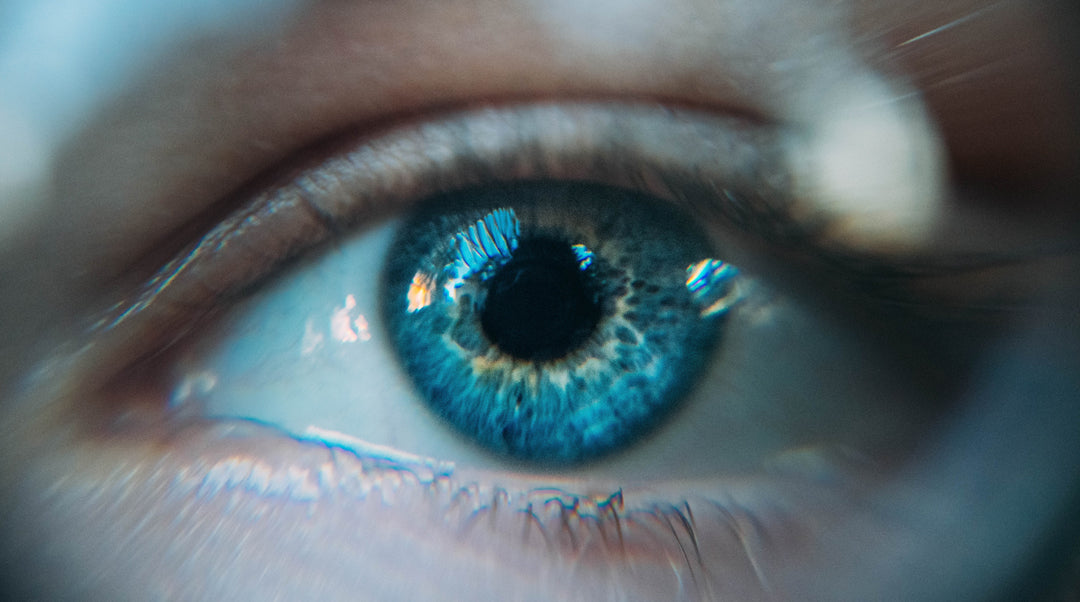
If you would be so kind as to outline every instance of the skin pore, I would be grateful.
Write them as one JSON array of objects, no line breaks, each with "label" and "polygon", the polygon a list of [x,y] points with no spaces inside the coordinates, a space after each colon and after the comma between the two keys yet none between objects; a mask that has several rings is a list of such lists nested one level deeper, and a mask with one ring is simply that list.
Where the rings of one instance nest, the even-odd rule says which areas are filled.
[{"label": "skin pore", "polygon": [[[1076,301],[1074,202],[1062,192],[1075,183],[1078,143],[1070,47],[1055,7],[978,3],[858,2],[842,6],[739,2],[603,2],[585,9],[572,2],[311,2],[292,7],[262,29],[237,35],[209,32],[187,40],[115,98],[57,150],[44,200],[0,246],[3,381],[3,569],[6,587],[50,598],[312,598],[431,599],[453,592],[479,598],[818,599],[969,599],[1002,591],[1034,570],[1038,583],[1058,582],[1070,554],[1056,552],[1054,521],[1069,508],[1077,480],[1076,398],[1067,367],[1076,365],[1077,323],[1059,308]],[[862,473],[839,487],[824,477],[722,474],[714,478],[634,483],[589,470],[563,475],[357,456],[250,426],[198,423],[174,428],[148,387],[91,387],[78,361],[54,360],[27,387],[23,378],[46,358],[73,356],[122,364],[139,358],[53,348],[75,339],[90,316],[119,301],[259,187],[298,167],[312,144],[348,131],[365,141],[392,125],[438,120],[452,109],[561,101],[635,101],[732,114],[811,132],[806,154],[824,164],[848,143],[831,111],[907,126],[889,142],[913,150],[912,172],[884,157],[851,180],[875,182],[897,195],[885,209],[867,204],[859,186],[841,186],[798,163],[807,205],[794,216],[826,217],[835,225],[818,240],[822,252],[896,262],[911,256],[994,254],[1023,257],[1023,271],[985,286],[1005,290],[1026,309],[1005,318],[1007,336],[979,350],[969,385],[953,390],[965,411],[926,432],[927,443],[888,474]],[[1018,399],[1037,399],[1040,410],[1013,416]],[[925,174],[927,188],[887,186]]]}]

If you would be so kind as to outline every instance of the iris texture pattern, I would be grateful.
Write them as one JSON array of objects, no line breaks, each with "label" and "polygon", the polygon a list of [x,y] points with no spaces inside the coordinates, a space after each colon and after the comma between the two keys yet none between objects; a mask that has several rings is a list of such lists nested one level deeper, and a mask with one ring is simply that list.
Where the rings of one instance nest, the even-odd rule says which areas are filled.
[{"label": "iris texture pattern", "polygon": [[534,182],[490,186],[445,194],[426,202],[398,232],[384,270],[384,320],[406,372],[429,407],[466,437],[493,452],[531,463],[564,465],[588,461],[623,448],[655,427],[678,405],[701,376],[721,334],[723,317],[734,302],[738,271],[715,256],[707,235],[685,212],[671,204],[631,191],[587,183]]}]

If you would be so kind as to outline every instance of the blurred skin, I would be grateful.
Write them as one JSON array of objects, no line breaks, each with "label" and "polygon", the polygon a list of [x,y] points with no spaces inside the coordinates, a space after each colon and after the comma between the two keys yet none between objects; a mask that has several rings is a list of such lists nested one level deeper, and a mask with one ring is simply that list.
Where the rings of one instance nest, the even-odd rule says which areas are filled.
[{"label": "blurred skin", "polygon": [[[966,2],[855,2],[841,9],[776,2],[610,2],[583,9],[573,2],[481,2],[310,2],[290,9],[263,30],[213,31],[181,42],[57,146],[40,203],[0,206],[0,218],[23,224],[0,241],[1,390],[10,391],[3,418],[3,574],[11,591],[53,598],[364,598],[381,599],[482,598],[968,599],[1025,592],[1051,596],[1076,575],[1074,511],[1080,461],[1076,390],[1078,285],[1075,186],[1078,153],[1074,16],[1055,5]],[[121,398],[105,403],[58,361],[28,389],[21,378],[79,329],[91,313],[121,298],[228,210],[234,191],[320,140],[346,130],[370,131],[387,122],[434,119],[447,107],[565,99],[657,101],[811,127],[841,99],[841,83],[888,80],[882,104],[926,116],[940,134],[947,183],[942,206],[900,208],[897,225],[886,229],[845,201],[827,209],[839,224],[822,246],[897,262],[907,254],[961,253],[1021,257],[1023,300],[979,355],[953,421],[927,431],[927,444],[886,474],[862,475],[850,490],[804,489],[803,482],[719,474],[716,480],[630,484],[587,473],[566,477],[463,467],[441,480],[425,466],[381,466],[257,429],[224,436],[213,425],[173,430],[156,410]],[[216,496],[199,489],[209,471],[235,458],[280,485],[277,494],[241,488]],[[547,497],[522,492],[553,485],[582,495],[575,508],[552,508]],[[120,427],[112,422],[119,407],[134,408]],[[904,235],[931,220],[932,234]],[[800,519],[790,518],[786,501],[796,498]]]}]

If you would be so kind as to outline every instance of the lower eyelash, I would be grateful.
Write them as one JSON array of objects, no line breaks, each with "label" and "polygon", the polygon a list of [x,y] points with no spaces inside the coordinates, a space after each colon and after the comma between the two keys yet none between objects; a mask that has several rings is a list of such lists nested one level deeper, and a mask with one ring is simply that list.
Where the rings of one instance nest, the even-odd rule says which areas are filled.
[{"label": "lower eyelash", "polygon": [[[323,433],[332,442],[290,437],[305,447],[301,454],[289,454],[284,466],[250,453],[222,453],[217,461],[193,465],[173,480],[171,493],[199,505],[222,503],[230,514],[258,518],[280,503],[308,505],[308,515],[319,513],[319,505],[336,499],[359,504],[356,516],[363,516],[365,503],[405,512],[417,521],[434,520],[433,528],[444,529],[463,551],[471,546],[518,546],[546,562],[580,567],[597,574],[659,565],[694,597],[712,598],[717,577],[735,572],[752,579],[762,591],[769,591],[769,572],[782,557],[799,554],[813,538],[813,518],[825,507],[833,508],[841,500],[850,501],[848,488],[835,481],[778,478],[732,479],[703,495],[665,499],[665,493],[641,488],[610,488],[594,494],[578,494],[568,485],[539,487],[481,484],[489,479],[455,472],[453,465],[407,456],[395,456],[391,450],[360,452],[338,444],[358,446],[362,443],[334,439],[334,433]],[[208,444],[229,446],[274,428],[234,420],[201,427],[198,437],[210,440]]]}]

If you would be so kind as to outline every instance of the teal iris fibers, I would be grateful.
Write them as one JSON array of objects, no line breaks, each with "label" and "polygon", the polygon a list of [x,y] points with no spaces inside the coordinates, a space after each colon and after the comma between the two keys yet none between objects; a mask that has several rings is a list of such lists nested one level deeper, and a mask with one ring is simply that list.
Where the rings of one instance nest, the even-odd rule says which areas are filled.
[{"label": "teal iris fibers", "polygon": [[587,461],[626,447],[660,423],[674,409],[703,373],[718,339],[723,317],[731,304],[734,268],[718,259],[703,230],[674,205],[630,191],[586,183],[535,182],[492,186],[443,195],[425,204],[398,233],[384,270],[383,316],[404,368],[429,406],[467,438],[496,453],[534,463],[563,465]]}]

